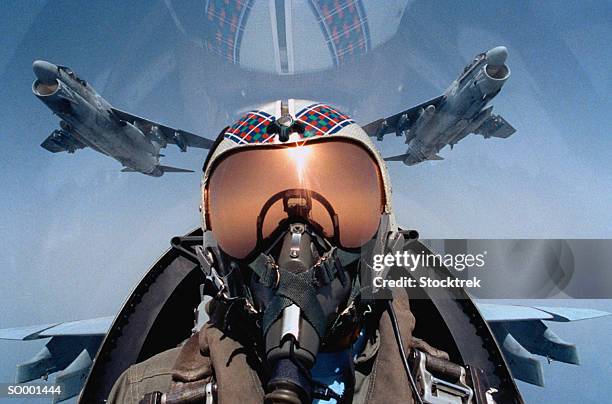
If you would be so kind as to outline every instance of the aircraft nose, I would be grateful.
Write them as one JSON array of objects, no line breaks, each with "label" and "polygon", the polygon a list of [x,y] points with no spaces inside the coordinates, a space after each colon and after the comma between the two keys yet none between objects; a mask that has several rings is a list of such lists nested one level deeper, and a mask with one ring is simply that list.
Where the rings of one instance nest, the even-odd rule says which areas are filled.
[{"label": "aircraft nose", "polygon": [[33,62],[33,71],[39,81],[44,84],[55,84],[58,76],[58,70],[57,66],[49,62],[41,60],[37,60]]},{"label": "aircraft nose", "polygon": [[486,58],[489,65],[494,66],[499,66],[504,65],[507,58],[508,54],[507,48],[503,46],[500,46],[493,48],[486,52]]}]

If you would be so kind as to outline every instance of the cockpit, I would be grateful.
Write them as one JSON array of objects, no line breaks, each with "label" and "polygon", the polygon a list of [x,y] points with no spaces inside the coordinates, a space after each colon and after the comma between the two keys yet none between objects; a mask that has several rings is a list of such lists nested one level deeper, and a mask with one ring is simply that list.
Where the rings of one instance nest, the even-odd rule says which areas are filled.
[{"label": "cockpit", "polygon": [[73,70],[66,66],[58,66],[58,70],[62,71],[71,78],[79,83],[85,87],[87,86],[87,82],[76,75]]}]

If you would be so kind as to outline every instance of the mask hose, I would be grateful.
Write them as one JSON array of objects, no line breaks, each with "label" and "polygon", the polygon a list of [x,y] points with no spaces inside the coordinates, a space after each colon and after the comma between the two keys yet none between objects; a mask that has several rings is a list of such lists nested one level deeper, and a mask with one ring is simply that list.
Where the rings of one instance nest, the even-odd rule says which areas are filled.
[{"label": "mask hose", "polygon": [[390,317],[391,322],[393,330],[398,346],[400,352],[400,356],[408,379],[415,398],[418,404],[424,404],[417,388],[416,383],[412,374],[405,350],[403,344],[396,315],[392,304],[392,300],[387,300],[387,305],[386,309]]},{"label": "mask hose", "polygon": [[276,258],[263,254],[249,265],[254,274],[250,287],[256,307],[263,312],[262,323],[262,331],[265,343],[265,356],[271,370],[271,375],[267,384],[266,401],[274,403],[309,403],[314,398],[323,396],[330,397],[333,393],[311,378],[311,370],[314,364],[323,338],[339,310],[347,301],[353,288],[353,284],[338,257],[336,247],[322,253],[316,241],[316,234],[311,232],[310,228],[302,222],[297,221],[290,224],[279,248],[274,247]]},{"label": "mask hose", "polygon": [[[303,318],[302,309],[294,303],[283,309],[279,318],[268,328],[265,336],[267,357],[272,366],[272,375],[267,385],[268,393],[265,398],[267,402],[275,403],[298,404],[311,401],[313,386],[310,370],[314,362],[319,343],[319,337],[310,323]],[[289,226],[289,231],[284,238],[278,260],[278,267],[286,271],[297,274],[303,273],[309,270],[314,263],[313,252],[311,246],[312,241],[303,223],[294,223]],[[281,276],[280,269],[276,276]]]}]

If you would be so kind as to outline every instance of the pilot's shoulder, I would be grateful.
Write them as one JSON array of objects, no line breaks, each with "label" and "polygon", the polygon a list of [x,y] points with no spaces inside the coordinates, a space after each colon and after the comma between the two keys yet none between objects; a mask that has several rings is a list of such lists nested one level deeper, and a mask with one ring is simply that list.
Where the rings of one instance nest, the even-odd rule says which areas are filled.
[{"label": "pilot's shoulder", "polygon": [[156,391],[167,392],[170,388],[172,381],[172,371],[181,348],[175,348],[160,353],[144,361],[131,366],[117,379],[108,398],[107,403],[131,403],[138,404],[145,394]]}]

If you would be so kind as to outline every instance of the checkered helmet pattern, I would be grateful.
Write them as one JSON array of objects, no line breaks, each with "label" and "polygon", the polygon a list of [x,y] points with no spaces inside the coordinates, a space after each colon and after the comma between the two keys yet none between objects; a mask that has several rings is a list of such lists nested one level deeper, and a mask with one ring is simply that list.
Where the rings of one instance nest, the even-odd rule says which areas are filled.
[{"label": "checkered helmet pattern", "polygon": [[[304,132],[297,135],[301,138],[308,138],[329,135],[336,133],[344,127],[356,123],[347,115],[342,113],[328,105],[320,103],[314,103],[308,105],[295,114],[294,119],[303,124],[305,128]],[[252,143],[264,143],[273,142],[275,136],[268,133],[268,126],[277,119],[272,115],[262,110],[248,111],[233,125],[226,130],[224,134],[225,138],[229,139],[239,144]]]}]

